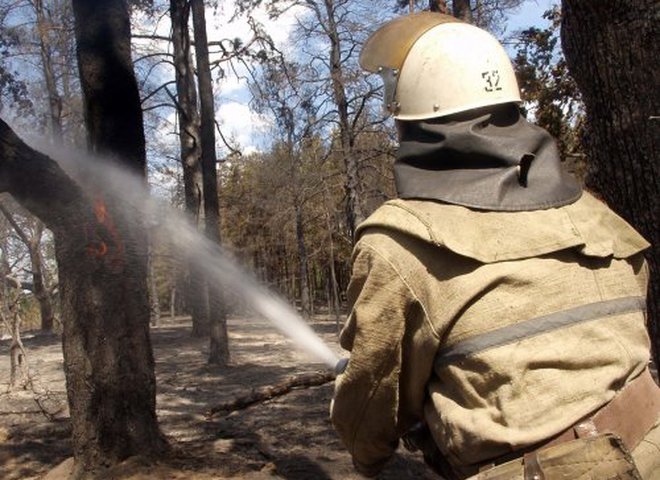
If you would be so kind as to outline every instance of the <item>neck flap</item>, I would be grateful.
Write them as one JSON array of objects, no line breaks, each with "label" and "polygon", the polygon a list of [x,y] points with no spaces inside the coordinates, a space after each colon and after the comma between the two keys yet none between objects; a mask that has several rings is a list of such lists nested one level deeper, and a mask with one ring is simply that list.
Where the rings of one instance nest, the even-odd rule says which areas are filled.
[{"label": "neck flap", "polygon": [[400,198],[436,200],[477,209],[497,211],[523,211],[553,208],[572,203],[581,196],[581,188],[575,180],[562,169],[558,150],[552,136],[543,129],[528,122],[512,104],[487,112],[483,111],[424,121],[406,122],[402,125],[400,146],[394,168],[397,192]]}]

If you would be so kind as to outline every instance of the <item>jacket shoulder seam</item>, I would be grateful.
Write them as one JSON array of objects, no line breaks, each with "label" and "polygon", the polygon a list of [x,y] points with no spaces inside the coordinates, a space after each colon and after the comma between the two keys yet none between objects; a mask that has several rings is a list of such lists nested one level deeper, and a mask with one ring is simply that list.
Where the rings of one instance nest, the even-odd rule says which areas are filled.
[{"label": "jacket shoulder seam", "polygon": [[440,340],[440,336],[433,324],[427,308],[424,303],[415,292],[412,287],[396,266],[386,255],[381,252],[373,245],[368,242],[365,242],[365,247],[368,248],[384,261],[385,261],[390,268],[397,276],[410,293],[412,297],[420,306],[423,312],[425,321],[436,339]]}]

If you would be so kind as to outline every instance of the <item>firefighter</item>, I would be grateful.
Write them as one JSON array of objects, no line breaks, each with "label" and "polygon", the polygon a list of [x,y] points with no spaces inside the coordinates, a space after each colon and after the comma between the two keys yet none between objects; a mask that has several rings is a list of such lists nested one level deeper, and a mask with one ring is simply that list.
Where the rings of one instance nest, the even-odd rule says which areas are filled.
[{"label": "firefighter", "polygon": [[660,479],[660,393],[649,371],[650,343],[645,324],[645,296],[649,272],[642,253],[650,246],[637,232],[564,172],[554,140],[546,131],[528,122],[519,112],[520,96],[513,69],[504,49],[489,33],[448,16],[424,12],[387,22],[367,40],[360,57],[362,67],[383,77],[385,106],[395,119],[400,145],[394,167],[398,198],[382,205],[357,230],[351,282],[347,291],[352,310],[339,340],[350,356],[336,383],[330,416],[358,471],[367,477],[377,475],[394,453],[401,438],[409,449],[421,449],[428,464],[445,478],[498,479]]}]

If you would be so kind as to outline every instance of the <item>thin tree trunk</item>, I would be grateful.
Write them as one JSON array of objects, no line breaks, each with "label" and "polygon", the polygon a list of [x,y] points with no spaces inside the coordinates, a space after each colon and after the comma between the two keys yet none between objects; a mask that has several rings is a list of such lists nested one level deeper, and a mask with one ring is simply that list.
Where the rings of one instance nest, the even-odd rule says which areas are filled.
[{"label": "thin tree trunk", "polygon": [[36,220],[36,226],[32,236],[28,236],[24,229],[18,224],[10,211],[0,202],[0,210],[11,225],[18,236],[28,249],[31,263],[31,271],[33,280],[32,291],[39,304],[41,320],[41,330],[49,332],[53,330],[54,322],[54,311],[51,296],[46,284],[41,251],[41,241],[44,227],[42,222]]},{"label": "thin tree trunk", "polygon": [[172,286],[170,289],[170,320],[174,320],[176,314],[176,310],[177,292],[176,286]]},{"label": "thin tree trunk", "polygon": [[311,313],[310,298],[310,290],[308,278],[308,261],[306,248],[304,240],[303,222],[302,213],[302,208],[298,201],[294,206],[295,210],[296,242],[298,253],[298,269],[300,292],[300,296],[301,308],[304,315],[308,317]]},{"label": "thin tree trunk", "polygon": [[57,143],[62,143],[62,100],[57,89],[54,72],[53,73],[52,48],[49,36],[50,27],[46,20],[43,3],[43,0],[34,0],[33,5],[36,13],[37,21],[37,29],[39,37],[40,54],[46,89],[48,93],[49,103],[50,123],[53,140]]},{"label": "thin tree trunk", "polygon": [[660,173],[658,167],[658,115],[660,104],[657,88],[660,83],[660,72],[657,67],[659,52],[657,19],[660,15],[660,4],[655,0],[562,0],[562,43],[568,66],[582,93],[587,115],[586,124],[585,146],[589,159],[588,186],[600,194],[610,206],[642,233],[652,245],[646,255],[651,271],[651,279],[648,302],[648,322],[657,364],[660,352],[658,314],[660,299],[660,233],[658,217],[660,210]]},{"label": "thin tree trunk", "polygon": [[[190,34],[188,25],[190,16],[190,5],[188,0],[170,0],[170,14],[172,25],[172,36],[177,94],[177,111],[179,122],[179,131],[186,211],[191,221],[199,228],[204,224],[204,190],[201,159],[202,151],[199,113],[197,103],[197,95],[190,43]],[[201,270],[190,257],[187,262],[188,275],[185,292],[187,304],[192,316],[192,335],[198,337],[210,335],[208,294],[205,280]]]},{"label": "thin tree trunk", "polygon": [[[204,187],[205,233],[210,240],[221,245],[217,169],[217,161],[215,141],[215,111],[211,72],[210,68],[204,4],[202,0],[191,0],[193,19],[196,58],[197,62],[200,99],[201,123],[202,165]],[[209,313],[211,329],[209,363],[221,365],[226,365],[230,359],[226,320],[226,307],[223,300],[223,294],[219,286],[211,280],[208,285],[209,297]]]},{"label": "thin tree trunk", "polygon": [[349,117],[349,107],[345,87],[343,69],[341,59],[341,42],[335,16],[334,0],[324,0],[327,18],[327,26],[326,31],[331,45],[330,60],[330,71],[334,102],[338,110],[341,149],[340,154],[345,167],[346,175],[345,191],[347,200],[346,209],[346,218],[351,238],[353,238],[358,224],[362,222],[366,217],[362,204],[362,195],[360,183],[358,162],[354,155],[353,148],[353,139],[351,123]]},{"label": "thin tree trunk", "polygon": [[[330,285],[329,292],[332,298],[331,302],[329,301],[329,305],[331,304],[335,319],[337,330],[339,330],[340,311],[339,304],[339,293],[335,267],[335,250],[333,236],[333,231],[330,212],[325,211],[326,228],[328,236],[329,256],[329,271],[330,275],[329,284]],[[324,185],[326,202],[329,205],[329,195],[327,185]]]},{"label": "thin tree trunk", "polygon": [[43,225],[39,220],[37,226],[29,246],[33,281],[33,292],[40,306],[41,322],[41,330],[45,332],[52,332],[54,325],[54,310],[50,293],[46,285],[45,274],[41,250],[41,242],[43,231]]},{"label": "thin tree trunk", "polygon": [[150,315],[150,325],[157,328],[160,324],[161,314],[160,304],[158,295],[157,280],[155,270],[154,259],[155,255],[154,252],[153,239],[151,237],[148,254],[148,279],[149,293]]},{"label": "thin tree trunk", "polygon": [[21,320],[20,316],[17,312],[13,312],[11,308],[7,310],[11,324],[10,366],[10,379],[9,386],[11,390],[19,386],[24,389],[29,381],[27,369],[27,355],[21,337],[20,328]]},{"label": "thin tree trunk", "polygon": [[338,287],[336,276],[335,267],[334,242],[332,238],[332,234],[333,233],[329,232],[329,248],[330,258],[329,265],[331,293],[332,295],[332,309],[334,313],[336,324],[339,329],[340,311]]},{"label": "thin tree trunk", "polygon": [[[16,309],[17,305],[12,296],[10,288],[10,282],[7,281],[10,270],[6,257],[7,248],[4,240],[2,240],[2,258],[0,261],[2,284],[1,288],[2,294],[0,309],[0,315],[11,336],[11,342],[9,351],[10,365],[10,370],[9,389],[11,390],[17,387],[21,378],[21,387],[25,386],[27,377],[26,353],[21,339],[20,328],[20,323],[21,319]],[[16,283],[16,288],[20,288],[20,283]]]}]

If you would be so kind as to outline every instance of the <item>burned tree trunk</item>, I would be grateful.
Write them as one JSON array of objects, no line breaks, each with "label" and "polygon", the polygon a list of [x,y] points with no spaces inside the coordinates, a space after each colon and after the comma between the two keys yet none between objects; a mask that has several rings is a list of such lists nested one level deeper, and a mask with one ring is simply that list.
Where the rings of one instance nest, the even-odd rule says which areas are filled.
[{"label": "burned tree trunk", "polygon": [[[217,171],[217,161],[215,139],[215,111],[211,72],[210,68],[204,4],[203,0],[191,0],[200,99],[201,126],[202,165],[204,188],[205,232],[209,240],[221,244]],[[208,284],[210,331],[210,346],[209,363],[223,365],[227,364],[230,358],[226,321],[226,306],[223,300],[223,292],[212,280]]]},{"label": "burned tree trunk", "polygon": [[660,352],[660,338],[658,326],[658,314],[660,299],[660,232],[658,218],[660,207],[658,153],[660,98],[657,93],[660,75],[656,66],[658,55],[658,18],[660,6],[656,0],[622,0],[612,1],[590,0],[563,0],[562,5],[562,45],[569,68],[581,91],[587,112],[585,145],[589,161],[587,185],[601,195],[609,205],[643,234],[652,245],[646,256],[651,269],[651,281],[648,300],[649,326],[655,353],[656,365]]},{"label": "burned tree trunk", "polygon": [[[102,469],[135,454],[150,456],[162,452],[166,444],[156,421],[154,364],[149,335],[149,309],[147,285],[147,243],[145,231],[139,221],[128,222],[120,213],[118,202],[107,195],[97,197],[95,204],[49,159],[24,144],[2,123],[0,142],[2,147],[1,186],[49,226],[55,237],[62,306],[64,364],[73,432],[72,444],[75,458],[74,478],[96,477]],[[127,4],[121,0],[73,0],[80,77],[84,95],[85,115],[89,144],[92,151],[112,157],[113,161],[144,177],[146,160],[140,103],[130,55],[130,28]]]}]

